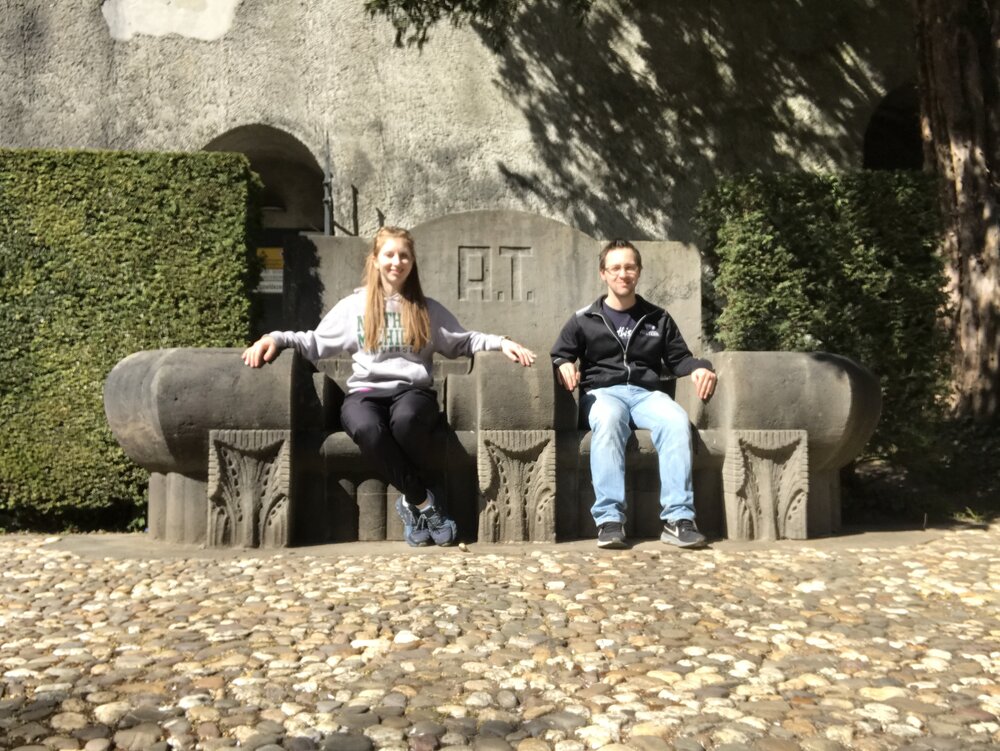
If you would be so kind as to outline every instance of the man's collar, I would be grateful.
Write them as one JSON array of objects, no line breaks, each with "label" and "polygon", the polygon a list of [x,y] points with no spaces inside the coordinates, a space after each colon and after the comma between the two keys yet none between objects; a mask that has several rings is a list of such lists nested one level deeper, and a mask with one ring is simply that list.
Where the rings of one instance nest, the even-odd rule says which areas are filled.
[{"label": "man's collar", "polygon": [[[645,312],[651,309],[656,309],[656,307],[643,298],[640,294],[636,294],[635,299],[635,306],[637,306]],[[608,296],[606,294],[602,294],[588,309],[592,312],[600,312],[602,304]]]}]

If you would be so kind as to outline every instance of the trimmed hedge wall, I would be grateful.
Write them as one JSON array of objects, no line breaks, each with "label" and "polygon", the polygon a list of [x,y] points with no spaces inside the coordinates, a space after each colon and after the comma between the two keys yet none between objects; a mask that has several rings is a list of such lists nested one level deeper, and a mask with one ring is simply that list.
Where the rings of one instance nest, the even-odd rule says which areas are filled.
[{"label": "trimmed hedge wall", "polygon": [[874,171],[835,175],[792,174],[739,176],[725,179],[700,202],[698,221],[708,260],[715,270],[716,318],[712,334],[726,349],[824,351],[844,355],[863,363],[880,377],[883,394],[882,418],[868,450],[885,458],[918,453],[929,444],[947,385],[949,344],[940,321],[946,306],[944,267],[937,253],[941,225],[933,177],[919,173]]},{"label": "trimmed hedge wall", "polygon": [[249,337],[250,293],[259,275],[252,247],[259,182],[242,155],[216,153],[155,153],[0,150],[0,426],[0,527],[43,529],[121,529],[142,524],[146,474],[126,458],[111,434],[104,417],[102,390],[106,375],[121,358],[144,349],[187,346],[240,346]]}]

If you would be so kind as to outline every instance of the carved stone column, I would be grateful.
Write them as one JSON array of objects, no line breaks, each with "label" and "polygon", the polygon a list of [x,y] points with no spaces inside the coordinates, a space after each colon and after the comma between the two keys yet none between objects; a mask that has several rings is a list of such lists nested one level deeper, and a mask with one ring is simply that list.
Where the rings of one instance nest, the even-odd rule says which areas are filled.
[{"label": "carved stone column", "polygon": [[387,539],[387,488],[385,483],[378,479],[371,478],[363,480],[357,484],[358,524],[358,541],[378,541]]},{"label": "carved stone column", "polygon": [[291,451],[291,430],[212,430],[209,435],[208,526],[208,546],[284,547],[290,545]]},{"label": "carved stone column", "polygon": [[153,539],[185,544],[205,544],[207,531],[206,496],[207,498],[206,480],[172,472],[166,473],[151,472],[148,493],[149,500],[147,522],[150,535]]},{"label": "carved stone column", "polygon": [[733,430],[723,465],[725,510],[728,537],[732,539],[806,539],[808,531],[807,503],[809,490],[807,432],[803,430]]},{"label": "carved stone column", "polygon": [[480,494],[480,505],[478,541],[485,542],[555,541],[555,519],[556,459],[555,430],[479,430],[477,460]]}]

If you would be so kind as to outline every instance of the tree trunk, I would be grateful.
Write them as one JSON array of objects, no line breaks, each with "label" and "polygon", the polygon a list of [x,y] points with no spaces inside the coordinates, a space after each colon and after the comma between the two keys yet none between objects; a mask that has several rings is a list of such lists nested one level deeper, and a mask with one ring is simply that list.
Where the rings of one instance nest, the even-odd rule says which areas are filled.
[{"label": "tree trunk", "polygon": [[957,415],[985,422],[996,417],[1000,387],[998,311],[1000,290],[1000,222],[998,212],[1000,178],[1000,0],[914,0],[921,97],[921,120],[926,166],[941,175],[945,230],[942,250],[947,264],[955,346],[954,407]]}]

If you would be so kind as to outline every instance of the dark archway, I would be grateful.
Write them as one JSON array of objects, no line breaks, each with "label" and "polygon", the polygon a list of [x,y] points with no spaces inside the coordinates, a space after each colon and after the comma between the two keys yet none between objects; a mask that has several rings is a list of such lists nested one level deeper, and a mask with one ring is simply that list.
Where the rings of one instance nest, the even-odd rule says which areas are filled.
[{"label": "dark archway", "polygon": [[919,95],[916,85],[911,83],[897,88],[885,96],[871,117],[864,139],[863,167],[867,169],[896,170],[921,170],[923,165],[923,149],[920,131],[919,110]]},{"label": "dark archway", "polygon": [[284,131],[268,125],[252,124],[235,128],[210,141],[204,148],[210,150],[244,153],[248,158],[252,168],[263,181],[262,212],[263,233],[260,250],[265,265],[260,288],[260,307],[253,326],[255,335],[283,327],[282,302],[283,249],[303,231],[322,232],[324,224],[323,183],[324,175],[315,157],[301,141]]},{"label": "dark archway", "polygon": [[208,150],[239,152],[247,156],[253,169],[261,178],[264,184],[264,228],[323,231],[323,172],[314,156],[304,144],[293,136],[275,127],[259,124],[241,126],[227,132],[210,141],[204,148]]}]

